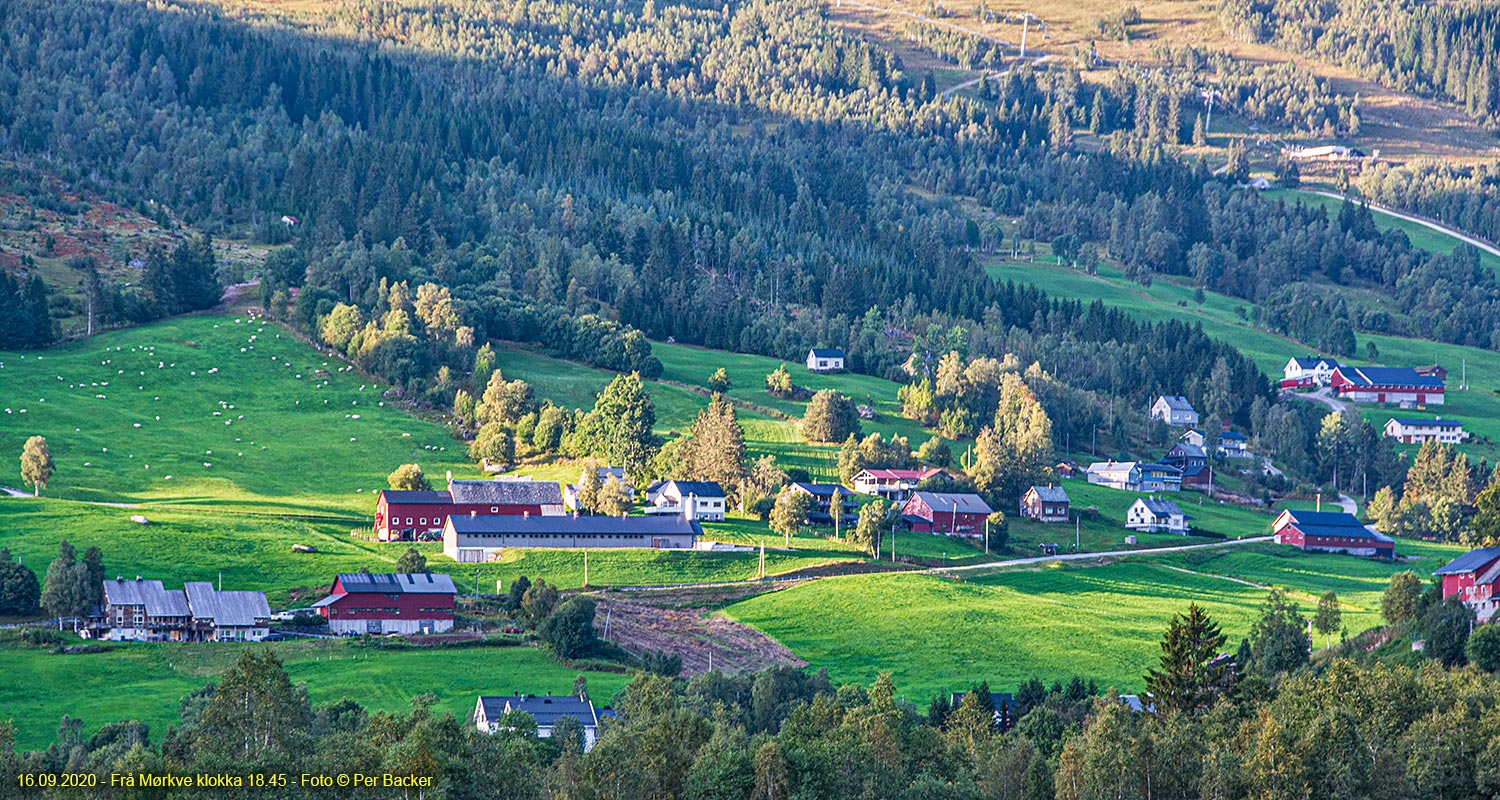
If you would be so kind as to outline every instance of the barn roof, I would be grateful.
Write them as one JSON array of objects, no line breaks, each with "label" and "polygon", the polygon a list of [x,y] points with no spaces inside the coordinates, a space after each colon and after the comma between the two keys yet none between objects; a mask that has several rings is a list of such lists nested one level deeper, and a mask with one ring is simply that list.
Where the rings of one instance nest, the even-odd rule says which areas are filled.
[{"label": "barn roof", "polygon": [[186,582],[184,590],[195,619],[210,619],[217,626],[252,627],[259,620],[269,620],[271,613],[264,593],[256,591],[217,591],[210,582]]},{"label": "barn roof", "polygon": [[1477,571],[1493,560],[1500,559],[1500,546],[1474,549],[1455,559],[1433,573],[1435,575],[1443,575],[1462,574]]},{"label": "barn roof", "polygon": [[384,593],[431,594],[456,594],[456,588],[449,574],[415,573],[340,573],[336,578],[346,593]]},{"label": "barn roof", "polygon": [[979,495],[970,493],[945,493],[918,491],[913,494],[935,512],[950,511],[956,511],[964,513],[976,513],[989,514],[994,512]]},{"label": "barn roof", "polygon": [[111,605],[130,606],[144,606],[148,617],[188,617],[191,613],[186,597],[181,590],[165,590],[161,581],[155,580],[126,580],[118,579],[104,581],[104,592],[107,603]]},{"label": "barn roof", "polygon": [[583,536],[617,534],[650,535],[703,534],[698,522],[676,514],[660,514],[645,516],[576,516],[570,515],[548,516],[475,516],[453,515],[447,523],[460,535],[489,533],[523,535],[532,534],[558,534]]},{"label": "barn roof", "polygon": [[479,701],[486,719],[493,722],[509,712],[516,711],[527,713],[534,719],[539,728],[552,728],[563,717],[575,718],[587,728],[598,726],[598,717],[590,700],[574,696],[559,696],[513,695],[509,696],[480,696]]},{"label": "barn roof", "polygon": [[509,505],[562,505],[561,491],[556,481],[506,480],[455,480],[448,483],[454,503]]},{"label": "barn roof", "polygon": [[385,499],[388,505],[443,504],[451,503],[453,499],[449,491],[401,490],[383,490],[381,494]]},{"label": "barn roof", "polygon": [[1354,367],[1347,365],[1341,365],[1338,371],[1346,379],[1357,386],[1443,387],[1444,383],[1440,378],[1420,375],[1416,370],[1409,368],[1383,367]]}]

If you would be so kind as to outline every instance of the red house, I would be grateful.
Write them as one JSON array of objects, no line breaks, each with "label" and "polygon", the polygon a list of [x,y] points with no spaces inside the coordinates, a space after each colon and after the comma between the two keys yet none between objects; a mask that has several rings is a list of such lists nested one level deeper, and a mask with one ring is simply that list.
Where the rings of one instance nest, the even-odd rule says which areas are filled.
[{"label": "red house", "polygon": [[902,517],[913,531],[978,536],[983,532],[986,519],[994,512],[977,494],[942,493],[918,491],[912,493],[902,509]]},{"label": "red house", "polygon": [[441,633],[453,628],[456,588],[450,576],[445,574],[411,573],[390,574],[350,573],[337,575],[329,596],[312,606],[328,621],[329,629],[336,634]]},{"label": "red house", "polygon": [[1281,512],[1272,525],[1275,541],[1279,544],[1290,545],[1309,552],[1327,552],[1390,558],[1394,556],[1394,541],[1359,522],[1353,515],[1339,512],[1320,512],[1288,509]]},{"label": "red house", "polygon": [[1444,381],[1434,376],[1424,376],[1409,368],[1357,367],[1342,364],[1332,374],[1330,382],[1334,392],[1343,399],[1356,402],[1407,403],[1440,405],[1444,403]]},{"label": "red house", "polygon": [[1500,546],[1474,549],[1433,573],[1441,577],[1443,598],[1457,597],[1475,611],[1477,620],[1483,622],[1493,619],[1500,606],[1500,592],[1496,589],[1500,580]]},{"label": "red house", "polygon": [[374,524],[375,533],[380,541],[436,541],[441,539],[444,524],[450,515],[475,516],[509,515],[514,516],[562,515],[564,511],[560,487],[556,482],[509,479],[496,480],[450,480],[448,491],[383,490],[378,496]]}]

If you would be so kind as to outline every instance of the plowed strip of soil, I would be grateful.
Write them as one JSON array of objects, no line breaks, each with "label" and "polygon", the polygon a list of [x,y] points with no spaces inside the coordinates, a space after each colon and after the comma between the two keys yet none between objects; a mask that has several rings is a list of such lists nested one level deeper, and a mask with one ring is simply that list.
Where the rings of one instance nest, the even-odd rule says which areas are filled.
[{"label": "plowed strip of soil", "polygon": [[661,651],[681,656],[683,664],[682,677],[689,677],[709,671],[710,661],[714,670],[731,673],[758,671],[777,664],[807,665],[781,644],[750,627],[727,619],[716,613],[704,608],[675,609],[652,606],[612,598],[599,602],[594,625],[601,637],[605,635],[607,625],[610,640],[636,655],[649,651]]}]

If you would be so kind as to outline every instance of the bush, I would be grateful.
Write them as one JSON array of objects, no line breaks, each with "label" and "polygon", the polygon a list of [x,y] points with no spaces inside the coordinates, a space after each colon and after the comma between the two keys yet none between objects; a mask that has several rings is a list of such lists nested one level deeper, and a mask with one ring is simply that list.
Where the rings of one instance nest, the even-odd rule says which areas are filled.
[{"label": "bush", "polygon": [[559,604],[538,629],[538,636],[549,645],[559,657],[569,659],[585,657],[594,651],[598,641],[593,625],[596,609],[595,601],[581,596],[573,596]]},{"label": "bush", "polygon": [[1481,669],[1490,672],[1500,672],[1500,624],[1490,624],[1477,627],[1470,636],[1466,649],[1469,660]]},{"label": "bush", "polygon": [[22,641],[29,645],[40,647],[60,646],[64,641],[63,636],[57,631],[44,628],[25,628],[21,635]]},{"label": "bush", "polygon": [[668,677],[675,677],[680,674],[682,667],[682,659],[680,655],[670,654],[663,651],[649,651],[642,654],[642,667],[645,671]]}]

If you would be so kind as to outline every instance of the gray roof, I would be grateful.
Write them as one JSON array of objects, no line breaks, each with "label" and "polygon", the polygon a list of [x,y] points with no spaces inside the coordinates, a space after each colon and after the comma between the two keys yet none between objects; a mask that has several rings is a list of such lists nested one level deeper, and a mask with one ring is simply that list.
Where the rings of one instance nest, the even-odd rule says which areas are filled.
[{"label": "gray roof", "polygon": [[1455,559],[1432,574],[1439,575],[1461,574],[1476,571],[1494,559],[1500,559],[1500,546],[1474,549]]},{"label": "gray roof", "polygon": [[498,533],[520,535],[534,534],[595,535],[620,534],[653,535],[688,534],[701,535],[702,529],[698,522],[675,514],[643,516],[575,516],[571,515],[549,516],[470,516],[456,515],[449,518],[449,523],[457,534]]},{"label": "gray roof", "polygon": [[831,498],[835,492],[839,492],[847,499],[850,492],[841,485],[837,484],[794,482],[792,486],[796,489],[815,497]]},{"label": "gray roof", "polygon": [[524,505],[562,505],[561,491],[556,481],[498,480],[454,480],[448,485],[454,502],[467,504]]},{"label": "gray roof", "polygon": [[1200,446],[1187,442],[1178,442],[1168,453],[1169,456],[1176,455],[1184,457],[1189,457],[1206,458],[1206,452]]},{"label": "gray roof", "polygon": [[1032,486],[1031,490],[1036,492],[1039,500],[1043,502],[1069,502],[1069,498],[1065,490],[1060,486],[1052,486]]},{"label": "gray roof", "polygon": [[563,717],[574,717],[586,727],[598,727],[598,718],[590,700],[574,696],[555,696],[515,695],[510,696],[480,696],[479,704],[487,721],[494,722],[508,712],[517,711],[526,713],[533,717],[538,727],[551,728]]},{"label": "gray roof", "polygon": [[271,613],[264,593],[256,591],[217,591],[210,582],[187,582],[183,588],[195,619],[210,619],[217,626],[252,627],[259,620],[269,620]]},{"label": "gray roof", "polygon": [[187,599],[181,590],[164,590],[162,581],[154,580],[116,580],[105,580],[103,584],[106,604],[118,606],[144,606],[147,616],[156,617],[188,617],[191,613]]},{"label": "gray roof", "polygon": [[944,511],[959,511],[965,513],[978,513],[989,514],[994,512],[979,495],[970,493],[943,493],[920,491],[912,493],[936,513]]},{"label": "gray roof", "polygon": [[1177,411],[1194,411],[1193,407],[1186,397],[1178,395],[1163,395],[1159,399],[1165,402],[1170,409]]},{"label": "gray roof", "polygon": [[449,574],[409,573],[341,573],[336,577],[346,593],[456,594],[456,588]]},{"label": "gray roof", "polygon": [[1173,501],[1146,497],[1137,499],[1141,503],[1155,516],[1163,516],[1182,515],[1183,513],[1180,507]]}]

